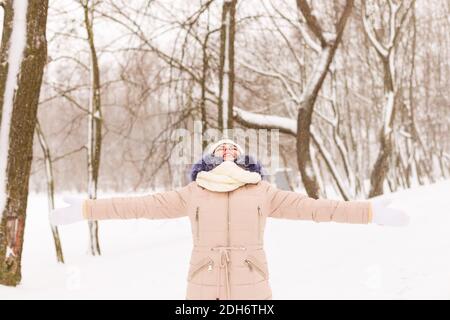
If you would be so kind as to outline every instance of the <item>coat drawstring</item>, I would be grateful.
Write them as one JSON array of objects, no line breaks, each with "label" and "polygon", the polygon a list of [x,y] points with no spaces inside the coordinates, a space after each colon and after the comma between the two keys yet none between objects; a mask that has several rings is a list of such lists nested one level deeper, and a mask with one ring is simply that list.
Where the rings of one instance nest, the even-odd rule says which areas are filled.
[{"label": "coat drawstring", "polygon": [[220,295],[221,277],[222,269],[226,270],[225,271],[225,277],[226,295],[226,299],[229,300],[231,296],[230,290],[229,267],[230,258],[229,255],[229,250],[246,250],[246,248],[241,246],[242,247],[230,246],[219,246],[215,247],[212,247],[211,250],[218,250],[220,255],[219,260],[220,258],[220,261],[217,279],[217,294],[216,299],[219,299]]}]

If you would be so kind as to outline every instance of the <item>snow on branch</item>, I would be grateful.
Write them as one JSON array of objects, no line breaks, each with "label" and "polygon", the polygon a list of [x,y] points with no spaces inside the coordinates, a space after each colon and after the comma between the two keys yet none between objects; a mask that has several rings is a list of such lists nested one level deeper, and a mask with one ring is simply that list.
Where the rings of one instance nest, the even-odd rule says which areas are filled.
[{"label": "snow on branch", "polygon": [[392,48],[394,45],[395,36],[397,32],[396,27],[397,14],[400,8],[401,8],[401,2],[400,1],[400,5],[391,0],[388,0],[390,17],[389,18],[389,37],[388,48]]},{"label": "snow on branch", "polygon": [[363,0],[362,3],[362,8],[363,28],[369,39],[369,40],[375,48],[379,55],[380,55],[384,58],[387,58],[389,53],[387,48],[385,48],[377,38],[369,22],[369,17],[365,3],[365,0]]},{"label": "snow on branch", "polygon": [[307,45],[312,48],[312,49],[318,53],[320,53],[322,49],[319,43],[318,43],[312,38],[308,32],[300,22],[299,21],[298,27],[301,34]]},{"label": "snow on branch", "polygon": [[252,128],[276,129],[280,130],[280,132],[295,136],[296,136],[297,132],[297,121],[286,117],[270,115],[266,115],[247,111],[235,106],[233,110],[233,115],[236,121],[241,124],[247,127]]},{"label": "snow on branch", "polygon": [[[237,122],[245,126],[250,128],[273,129],[278,129],[280,132],[291,135],[296,136],[297,132],[297,121],[289,118],[279,116],[265,115],[253,112],[247,111],[235,106],[233,115]],[[350,199],[351,195],[347,192],[347,188],[334,164],[333,158],[329,152],[324,148],[324,144],[314,126],[310,126],[310,131],[311,137],[323,156],[326,163],[336,180],[341,193],[346,200]]]}]

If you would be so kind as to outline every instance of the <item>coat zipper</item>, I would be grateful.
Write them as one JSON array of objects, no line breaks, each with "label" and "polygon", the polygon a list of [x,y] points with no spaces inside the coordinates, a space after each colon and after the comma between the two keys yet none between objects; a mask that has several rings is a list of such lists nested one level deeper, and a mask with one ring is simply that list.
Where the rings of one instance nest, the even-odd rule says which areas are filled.
[{"label": "coat zipper", "polygon": [[230,246],[230,223],[229,206],[229,192],[227,192],[227,245]]},{"label": "coat zipper", "polygon": [[198,242],[199,240],[199,234],[200,236],[199,230],[200,232],[199,227],[200,227],[199,220],[199,206],[197,206],[196,209],[195,222],[196,220],[196,237]]},{"label": "coat zipper", "polygon": [[261,223],[262,215],[259,204],[257,208],[258,212],[258,241],[261,241]]},{"label": "coat zipper", "polygon": [[262,278],[266,278],[266,275],[264,271],[256,264],[252,261],[248,259],[243,260],[246,262],[250,270],[254,269],[253,268],[253,267],[264,277]]},{"label": "coat zipper", "polygon": [[[230,222],[229,205],[229,200],[230,192],[227,192],[227,244],[229,247],[231,242],[230,239]],[[228,274],[226,275],[229,279],[230,275],[230,273],[229,268],[226,268],[225,271],[226,273],[228,270]],[[216,296],[216,300],[218,300],[221,298],[217,297]],[[228,261],[224,262],[227,264],[228,264]]]},{"label": "coat zipper", "polygon": [[207,266],[208,266],[208,272],[212,271],[213,269],[214,261],[211,259],[204,264],[199,267],[194,271],[192,273],[189,279],[191,280],[198,272],[202,270]]}]

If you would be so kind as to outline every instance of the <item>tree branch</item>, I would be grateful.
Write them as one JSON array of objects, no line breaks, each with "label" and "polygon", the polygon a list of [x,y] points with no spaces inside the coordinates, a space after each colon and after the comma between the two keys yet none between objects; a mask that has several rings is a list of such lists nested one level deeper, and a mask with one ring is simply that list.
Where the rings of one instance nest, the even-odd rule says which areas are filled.
[{"label": "tree branch", "polygon": [[306,0],[297,0],[297,6],[298,10],[302,12],[302,14],[304,17],[309,28],[319,41],[322,47],[324,47],[327,43],[323,35],[323,32],[319,23],[317,19],[312,13],[310,8]]}]

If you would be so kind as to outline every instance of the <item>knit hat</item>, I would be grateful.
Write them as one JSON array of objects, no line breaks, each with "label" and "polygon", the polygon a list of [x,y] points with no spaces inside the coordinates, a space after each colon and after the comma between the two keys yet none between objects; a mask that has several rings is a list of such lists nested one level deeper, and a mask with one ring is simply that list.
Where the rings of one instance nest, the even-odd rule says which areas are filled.
[{"label": "knit hat", "polygon": [[236,146],[236,147],[240,153],[240,154],[244,154],[244,151],[242,147],[231,139],[224,139],[220,140],[208,147],[207,150],[206,154],[210,155],[213,154],[216,148],[223,144],[230,144]]}]

